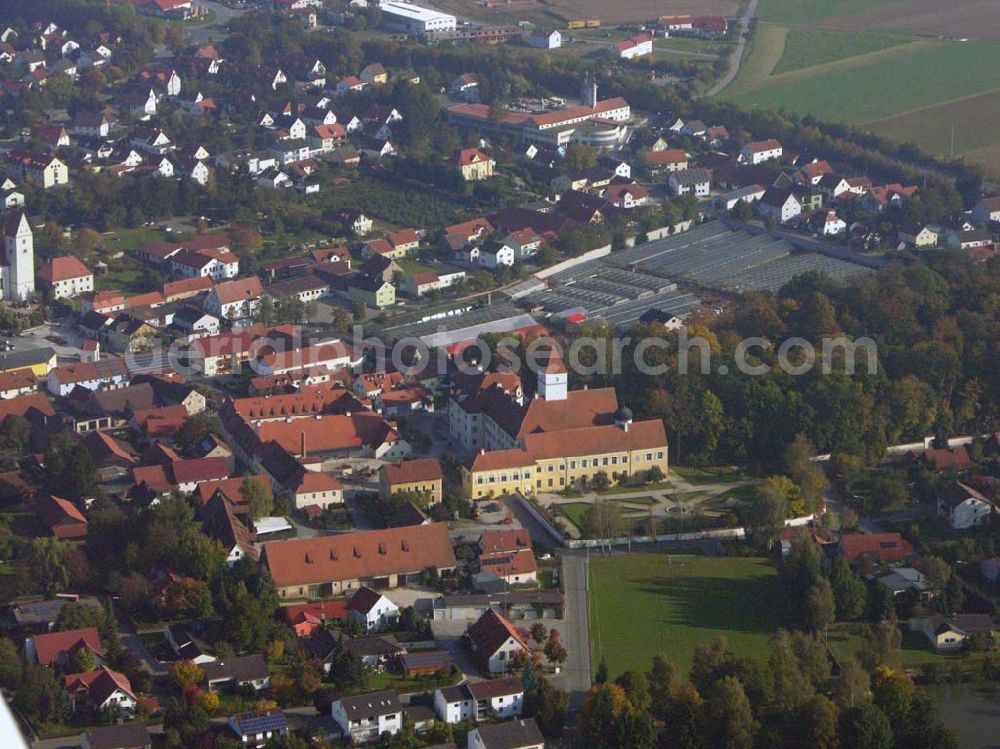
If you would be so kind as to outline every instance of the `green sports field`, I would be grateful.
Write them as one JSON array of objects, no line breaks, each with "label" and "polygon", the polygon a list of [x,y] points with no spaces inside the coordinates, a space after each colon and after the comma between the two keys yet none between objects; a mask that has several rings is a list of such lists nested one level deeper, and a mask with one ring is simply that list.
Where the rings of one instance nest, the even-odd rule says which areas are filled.
[{"label": "green sports field", "polygon": [[682,675],[689,672],[694,648],[700,643],[708,643],[722,635],[735,652],[763,659],[767,657],[767,637],[776,630],[788,625],[786,608],[774,567],[765,559],[697,557],[647,553],[590,558],[590,614],[591,642],[595,667],[603,655],[612,676],[629,669],[644,672],[649,668],[652,656],[658,652],[664,653]]}]

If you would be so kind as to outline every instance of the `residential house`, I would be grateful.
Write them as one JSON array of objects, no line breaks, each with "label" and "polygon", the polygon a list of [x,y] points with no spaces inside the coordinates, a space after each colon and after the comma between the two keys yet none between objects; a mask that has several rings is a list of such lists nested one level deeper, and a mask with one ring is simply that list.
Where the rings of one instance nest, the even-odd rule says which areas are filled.
[{"label": "residential house", "polygon": [[388,73],[382,64],[378,63],[372,63],[363,68],[360,72],[358,77],[366,84],[371,85],[381,85],[388,82]]},{"label": "residential house", "polygon": [[647,169],[653,176],[663,173],[671,173],[686,170],[689,164],[689,157],[683,149],[665,149],[656,151],[649,151],[643,154]]},{"label": "residential house", "polygon": [[204,685],[210,691],[214,691],[220,688],[231,690],[250,688],[257,692],[270,687],[270,673],[268,665],[261,654],[255,653],[249,655],[224,658],[205,663],[202,667],[204,674]]},{"label": "residential house", "polygon": [[46,495],[36,499],[35,506],[36,513],[41,523],[53,537],[63,541],[83,539],[86,535],[88,528],[88,520],[72,501],[52,495]]},{"label": "residential house", "polygon": [[860,197],[859,204],[864,210],[880,213],[890,207],[901,205],[918,192],[918,186],[904,186],[898,182],[881,186],[873,186]]},{"label": "residential house", "polygon": [[361,276],[351,280],[348,289],[348,298],[362,303],[371,308],[380,309],[391,306],[396,303],[395,287],[388,281]]},{"label": "residential house", "polygon": [[136,721],[134,722],[89,728],[84,732],[81,745],[82,749],[152,749],[152,740],[147,727],[143,722]]},{"label": "residential house", "polygon": [[281,710],[261,710],[234,714],[228,718],[227,725],[243,746],[249,749],[261,749],[272,742],[288,736],[289,729],[286,715]]},{"label": "residential house", "polygon": [[813,223],[815,230],[822,236],[839,236],[847,232],[847,225],[845,221],[837,215],[836,211],[821,212],[816,214]]},{"label": "residential house", "polygon": [[751,142],[742,148],[739,154],[738,158],[740,162],[754,165],[781,158],[783,154],[783,149],[780,143],[774,139],[767,139],[767,140]]},{"label": "residential house", "polygon": [[436,689],[434,695],[434,711],[440,721],[450,724],[485,721],[495,718],[504,720],[521,717],[523,710],[524,688],[520,677],[515,676],[487,680]]},{"label": "residential house", "polygon": [[503,245],[511,248],[515,253],[516,258],[524,260],[536,254],[541,247],[542,243],[542,239],[532,228],[524,228],[512,232],[508,234],[501,240]]},{"label": "residential house", "polygon": [[71,664],[77,651],[83,649],[89,650],[96,665],[100,665],[106,654],[96,627],[85,627],[35,635],[25,640],[24,653],[27,662],[47,667],[54,667],[64,670]]},{"label": "residential house", "polygon": [[219,319],[234,322],[252,319],[258,308],[263,291],[259,277],[253,276],[248,278],[226,281],[218,284],[211,289],[204,303],[204,308]]},{"label": "residential house", "polygon": [[934,247],[938,245],[940,231],[936,227],[925,224],[917,224],[907,223],[900,227],[898,233],[900,243],[903,245],[920,249],[925,248]]},{"label": "residential house", "polygon": [[767,190],[762,185],[754,184],[728,192],[716,198],[716,205],[721,208],[728,211],[733,210],[738,203],[745,202],[751,205],[761,199]]},{"label": "residential house", "polygon": [[491,242],[482,248],[479,257],[480,264],[489,269],[494,270],[501,266],[513,266],[517,259],[514,249],[502,243],[496,242]]},{"label": "residential house", "polygon": [[887,573],[876,578],[876,582],[895,597],[907,594],[913,594],[922,599],[926,596],[930,587],[926,578],[921,572],[911,567],[901,567],[893,569]]},{"label": "residential house", "polygon": [[609,185],[603,192],[602,196],[617,208],[630,209],[646,205],[649,201],[648,190],[636,183],[615,183]]},{"label": "residential house", "polygon": [[991,223],[996,223],[1000,222],[1000,196],[983,198],[969,213],[970,217],[975,224],[982,226]]},{"label": "residential house", "polygon": [[535,48],[546,49],[555,49],[561,47],[562,39],[561,32],[556,29],[547,29],[537,28],[530,33],[529,40],[529,45]]},{"label": "residential house", "polygon": [[691,194],[696,197],[708,197],[710,193],[711,177],[705,169],[681,170],[670,174],[668,181],[668,187],[672,195],[678,196]]},{"label": "residential house", "polygon": [[910,620],[909,624],[911,631],[923,634],[929,641],[936,652],[953,652],[965,648],[972,638],[981,637],[989,641],[996,630],[988,614],[962,614],[946,617],[939,614]]},{"label": "residential house", "polygon": [[130,717],[135,711],[137,700],[130,682],[124,674],[112,670],[102,665],[94,671],[70,674],[63,677],[63,688],[72,711],[78,714],[99,715],[114,709],[122,717]]},{"label": "residential house", "polygon": [[42,266],[36,274],[36,279],[41,286],[50,290],[53,299],[70,298],[94,290],[94,275],[80,260],[73,256],[59,256],[50,259]]},{"label": "residential house", "polygon": [[442,501],[443,474],[439,461],[435,458],[426,458],[395,463],[385,463],[379,471],[380,493],[387,498],[398,493],[417,493],[426,496],[430,505]]},{"label": "residential house", "polygon": [[491,724],[483,724],[476,727],[469,733],[467,741],[467,749],[545,749],[545,740],[534,718],[530,718]]},{"label": "residential house", "polygon": [[347,602],[342,600],[330,600],[291,605],[280,609],[287,623],[294,631],[297,637],[308,637],[323,629],[325,624],[329,622],[338,622],[347,618]]},{"label": "residential house", "polygon": [[502,674],[513,668],[513,660],[518,653],[531,656],[531,648],[515,627],[503,616],[491,608],[484,613],[479,619],[468,628],[466,636],[479,662],[486,671],[492,674]]},{"label": "residential house", "polygon": [[879,533],[869,534],[857,533],[842,535],[839,543],[838,550],[852,566],[867,559],[876,564],[890,564],[904,561],[913,554],[913,546],[897,533]]},{"label": "residential house", "polygon": [[537,584],[537,565],[533,551],[529,548],[512,551],[500,551],[481,554],[479,558],[480,572],[485,573],[490,573],[509,585],[528,585]]},{"label": "residential house", "polygon": [[342,698],[334,701],[331,707],[331,716],[345,737],[354,743],[364,743],[380,738],[383,734],[396,735],[402,727],[402,708],[395,690],[382,691]]},{"label": "residential house", "polygon": [[203,665],[214,662],[216,658],[211,647],[193,632],[193,625],[185,622],[175,622],[164,625],[164,638],[178,660],[189,660],[199,665]]},{"label": "residential house", "polygon": [[69,169],[66,163],[55,156],[49,154],[27,153],[16,151],[11,151],[8,157],[10,168],[9,173],[16,178],[42,189],[47,189],[69,184]]},{"label": "residential house", "polygon": [[452,163],[458,168],[464,181],[481,181],[493,176],[496,164],[495,160],[476,147],[457,150],[452,159]]},{"label": "residential house", "polygon": [[795,198],[790,187],[770,187],[765,192],[763,196],[757,204],[758,212],[762,219],[772,221],[776,223],[783,224],[796,218],[802,213],[801,203]]},{"label": "residential house", "polygon": [[977,490],[966,484],[958,481],[953,481],[940,490],[938,497],[938,512],[954,530],[964,530],[984,524],[990,519],[995,508],[993,501]]},{"label": "residential house", "polygon": [[369,634],[382,631],[395,625],[399,618],[399,607],[384,595],[377,592],[366,586],[362,586],[352,597],[348,606],[348,616],[350,620],[357,623],[365,634]]}]

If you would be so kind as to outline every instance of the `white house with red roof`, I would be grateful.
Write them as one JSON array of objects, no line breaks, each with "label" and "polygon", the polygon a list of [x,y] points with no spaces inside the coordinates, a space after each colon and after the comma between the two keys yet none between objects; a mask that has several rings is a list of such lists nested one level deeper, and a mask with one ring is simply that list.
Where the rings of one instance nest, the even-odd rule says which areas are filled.
[{"label": "white house with red roof", "polygon": [[109,709],[117,709],[124,718],[134,713],[137,704],[137,700],[129,679],[121,673],[102,666],[95,671],[71,674],[64,676],[63,687],[72,710],[76,713],[87,712],[97,714]]},{"label": "white house with red roof", "polygon": [[484,668],[491,674],[504,674],[513,668],[513,662],[519,652],[529,656],[532,650],[524,638],[508,620],[491,608],[486,611],[476,622],[469,626],[466,635],[473,651]]},{"label": "white house with red roof", "polygon": [[781,144],[775,139],[769,139],[765,140],[752,142],[743,147],[737,159],[741,162],[754,165],[781,158],[783,154],[783,149]]},{"label": "white house with red roof", "polygon": [[634,59],[646,55],[652,54],[653,48],[652,38],[647,34],[640,34],[611,45],[609,49],[621,59]]},{"label": "white house with red roof", "polygon": [[94,287],[94,277],[92,271],[77,258],[73,256],[58,256],[48,260],[36,274],[36,279],[39,284],[51,290],[53,299],[76,297],[80,294],[93,291]]}]

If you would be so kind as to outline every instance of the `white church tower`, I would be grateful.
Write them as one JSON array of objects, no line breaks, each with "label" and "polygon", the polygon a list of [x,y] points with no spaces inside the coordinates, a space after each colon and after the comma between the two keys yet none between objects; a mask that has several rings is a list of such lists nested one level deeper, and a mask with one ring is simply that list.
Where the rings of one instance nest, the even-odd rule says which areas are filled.
[{"label": "white church tower", "polygon": [[33,241],[33,234],[24,212],[17,210],[5,212],[2,222],[5,265],[2,269],[2,299],[8,301],[24,301],[32,297],[35,291]]},{"label": "white church tower", "polygon": [[568,374],[561,358],[556,352],[551,353],[545,366],[538,371],[538,393],[540,397],[548,401],[567,401],[568,381]]}]

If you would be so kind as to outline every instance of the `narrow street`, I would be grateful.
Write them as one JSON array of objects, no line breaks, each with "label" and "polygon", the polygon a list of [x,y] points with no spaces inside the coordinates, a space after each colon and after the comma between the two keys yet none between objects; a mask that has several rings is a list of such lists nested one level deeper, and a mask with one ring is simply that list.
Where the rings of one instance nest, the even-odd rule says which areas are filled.
[{"label": "narrow street", "polygon": [[735,47],[730,57],[728,70],[705,95],[711,97],[717,95],[733,82],[737,76],[747,53],[750,42],[749,28],[752,20],[755,16],[758,0],[749,0],[746,11],[739,19],[738,35]]},{"label": "narrow street", "polygon": [[563,583],[565,598],[565,607],[563,625],[563,639],[569,656],[555,684],[569,693],[571,709],[578,710],[591,685],[592,672],[588,605],[589,569],[587,555],[562,555]]}]

